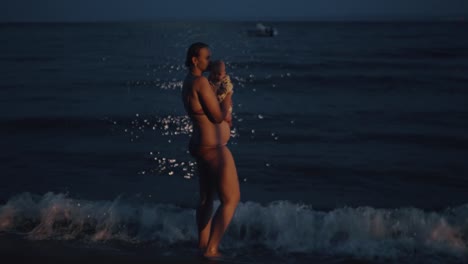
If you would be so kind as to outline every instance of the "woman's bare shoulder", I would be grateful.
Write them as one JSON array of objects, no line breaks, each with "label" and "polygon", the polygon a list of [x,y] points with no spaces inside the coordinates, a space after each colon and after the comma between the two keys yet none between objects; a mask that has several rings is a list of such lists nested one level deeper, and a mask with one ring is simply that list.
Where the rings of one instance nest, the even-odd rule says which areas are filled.
[{"label": "woman's bare shoulder", "polygon": [[204,76],[197,76],[193,78],[193,83],[196,84],[207,84],[209,83],[207,78]]},{"label": "woman's bare shoulder", "polygon": [[210,89],[211,91],[211,86],[208,80],[205,76],[199,76],[195,77],[192,84],[195,89],[199,91],[204,91],[202,90]]}]

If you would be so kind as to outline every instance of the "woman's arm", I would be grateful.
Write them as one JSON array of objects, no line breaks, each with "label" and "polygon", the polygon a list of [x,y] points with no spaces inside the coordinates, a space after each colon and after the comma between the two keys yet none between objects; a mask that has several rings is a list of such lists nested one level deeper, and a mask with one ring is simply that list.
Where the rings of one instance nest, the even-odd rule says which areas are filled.
[{"label": "woman's arm", "polygon": [[223,100],[220,105],[217,98],[215,93],[212,89],[206,77],[202,76],[194,80],[194,84],[196,89],[198,93],[199,100],[203,110],[212,123],[219,123],[223,122],[225,118],[229,111],[231,96],[232,93],[230,93],[225,97],[228,98],[229,96],[229,100]]},{"label": "woman's arm", "polygon": [[[229,99],[229,102],[230,100],[229,105],[230,105],[228,111],[228,112],[224,120],[225,121],[229,124],[230,128],[232,128],[232,108],[233,104],[232,102],[232,98],[231,96]],[[232,96],[232,92],[231,95]]]}]

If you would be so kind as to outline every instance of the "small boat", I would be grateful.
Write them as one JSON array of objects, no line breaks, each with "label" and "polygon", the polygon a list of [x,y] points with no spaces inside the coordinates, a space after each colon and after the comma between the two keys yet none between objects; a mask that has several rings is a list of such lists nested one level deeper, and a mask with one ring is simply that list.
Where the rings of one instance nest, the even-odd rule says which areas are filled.
[{"label": "small boat", "polygon": [[255,29],[251,29],[247,31],[247,32],[249,36],[264,37],[272,37],[278,35],[278,32],[276,28],[268,26],[266,26],[261,23],[257,23]]}]

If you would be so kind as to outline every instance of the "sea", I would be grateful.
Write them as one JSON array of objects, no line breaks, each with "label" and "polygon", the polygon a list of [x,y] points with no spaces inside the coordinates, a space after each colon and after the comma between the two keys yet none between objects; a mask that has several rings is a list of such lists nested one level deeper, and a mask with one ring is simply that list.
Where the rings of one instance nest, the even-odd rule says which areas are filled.
[{"label": "sea", "polygon": [[253,36],[246,33],[256,26],[257,21],[237,22],[200,21],[61,23],[1,23],[0,28],[0,238],[4,253],[16,250],[24,256],[54,256],[60,246],[69,248],[60,257],[70,260],[78,256],[71,252],[97,252],[103,256],[136,256],[197,264],[195,211],[199,197],[196,161],[189,155],[187,145],[193,128],[181,101],[182,81],[188,72],[184,64],[186,52],[190,44],[201,41],[210,45],[213,59],[223,59],[234,86],[233,126],[228,146],[235,158],[241,191],[241,201],[220,245],[220,250],[231,263],[468,263],[468,249],[468,21],[451,21],[309,22],[263,22],[277,29],[279,35],[272,37]]}]

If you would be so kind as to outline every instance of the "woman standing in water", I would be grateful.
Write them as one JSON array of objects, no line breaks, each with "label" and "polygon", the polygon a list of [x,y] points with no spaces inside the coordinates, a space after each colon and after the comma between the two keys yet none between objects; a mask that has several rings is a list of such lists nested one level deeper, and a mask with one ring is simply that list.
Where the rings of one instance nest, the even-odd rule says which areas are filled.
[{"label": "woman standing in water", "polygon": [[[196,211],[196,218],[199,236],[198,245],[204,256],[211,258],[222,257],[218,250],[221,239],[233,216],[240,199],[240,193],[237,172],[233,157],[226,145],[230,137],[230,125],[225,121],[232,103],[232,92],[229,92],[221,103],[218,102],[217,96],[207,79],[201,74],[207,70],[210,63],[211,53],[208,45],[197,41],[188,48],[185,64],[188,69],[188,73],[184,81],[182,91],[182,98],[185,108],[193,123],[193,131],[189,145],[190,154],[196,158],[199,177],[200,201]],[[220,201],[220,205],[212,218],[214,196],[216,192]]]}]

